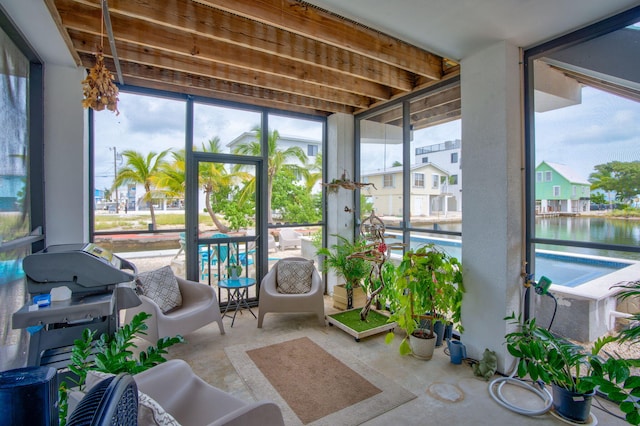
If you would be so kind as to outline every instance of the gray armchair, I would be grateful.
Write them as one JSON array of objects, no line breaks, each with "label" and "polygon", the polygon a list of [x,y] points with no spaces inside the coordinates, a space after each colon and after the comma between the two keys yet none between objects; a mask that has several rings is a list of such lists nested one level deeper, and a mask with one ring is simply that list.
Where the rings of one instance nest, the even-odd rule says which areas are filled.
[{"label": "gray armchair", "polygon": [[182,298],[182,306],[164,314],[157,303],[143,295],[139,296],[142,304],[136,307],[126,309],[125,322],[128,323],[138,313],[142,311],[152,314],[147,323],[146,335],[139,336],[150,342],[156,343],[159,338],[172,337],[178,334],[185,335],[198,329],[212,322],[217,322],[221,334],[225,334],[218,301],[215,290],[210,286],[181,278],[176,277]]},{"label": "gray armchair", "polygon": [[294,294],[280,293],[277,289],[277,267],[281,262],[296,261],[307,261],[309,260],[301,257],[289,257],[278,261],[271,269],[263,279],[261,283],[259,301],[258,328],[262,328],[263,320],[266,313],[292,313],[307,312],[316,314],[320,325],[325,326],[324,303],[324,287],[322,278],[314,266],[311,279],[311,289],[305,293]]},{"label": "gray armchair", "polygon": [[245,402],[215,387],[208,384],[195,374],[186,362],[177,358],[158,365],[134,376],[138,389],[152,398],[167,412],[183,425],[198,425],[257,426],[268,425],[279,426],[284,425],[281,409],[274,403],[268,401],[250,402]]}]

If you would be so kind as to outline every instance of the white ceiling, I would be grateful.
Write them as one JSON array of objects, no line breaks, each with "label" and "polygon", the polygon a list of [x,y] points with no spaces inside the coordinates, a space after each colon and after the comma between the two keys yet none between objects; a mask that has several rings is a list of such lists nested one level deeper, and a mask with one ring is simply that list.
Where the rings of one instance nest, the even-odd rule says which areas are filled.
[{"label": "white ceiling", "polygon": [[448,58],[459,60],[500,40],[505,40],[519,47],[530,47],[536,45],[639,5],[638,0],[394,0],[306,0],[310,3]]}]

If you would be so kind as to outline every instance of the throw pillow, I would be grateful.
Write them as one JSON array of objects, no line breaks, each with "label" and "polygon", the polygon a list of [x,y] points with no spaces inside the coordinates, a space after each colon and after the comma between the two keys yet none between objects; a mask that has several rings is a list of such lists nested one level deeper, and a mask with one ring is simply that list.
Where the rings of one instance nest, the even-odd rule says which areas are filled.
[{"label": "throw pillow", "polygon": [[[148,395],[138,390],[138,426],[180,426],[173,416],[167,412],[152,398]],[[106,378],[113,376],[113,374],[101,372],[93,370],[89,370],[85,381],[86,385],[85,391],[87,392],[98,383]]]},{"label": "throw pillow", "polygon": [[170,266],[165,266],[156,270],[138,274],[137,280],[142,294],[153,300],[160,308],[164,314],[182,305],[182,298],[176,278]]},{"label": "throw pillow", "polygon": [[313,261],[303,260],[278,261],[276,273],[276,288],[278,292],[288,294],[300,294],[307,293],[311,290],[312,276],[314,269]]}]

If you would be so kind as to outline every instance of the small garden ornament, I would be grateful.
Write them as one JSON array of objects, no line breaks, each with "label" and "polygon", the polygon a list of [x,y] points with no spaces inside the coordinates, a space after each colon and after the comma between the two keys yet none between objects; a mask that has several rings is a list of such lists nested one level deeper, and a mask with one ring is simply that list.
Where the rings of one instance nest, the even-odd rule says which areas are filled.
[{"label": "small garden ornament", "polygon": [[474,375],[482,377],[487,381],[493,376],[497,368],[497,357],[495,352],[491,351],[487,348],[484,352],[481,360],[477,364],[473,364],[472,368],[473,368]]}]

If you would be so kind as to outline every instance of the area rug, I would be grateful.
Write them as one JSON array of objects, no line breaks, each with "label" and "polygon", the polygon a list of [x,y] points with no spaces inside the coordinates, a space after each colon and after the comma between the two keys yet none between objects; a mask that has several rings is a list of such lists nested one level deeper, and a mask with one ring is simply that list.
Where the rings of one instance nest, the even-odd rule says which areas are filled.
[{"label": "area rug", "polygon": [[237,372],[247,385],[257,400],[270,400],[279,405],[282,410],[286,425],[358,425],[417,397],[380,373],[356,359],[346,351],[319,335],[312,333],[295,333],[273,339],[267,344],[257,342],[227,347],[225,351]]}]

